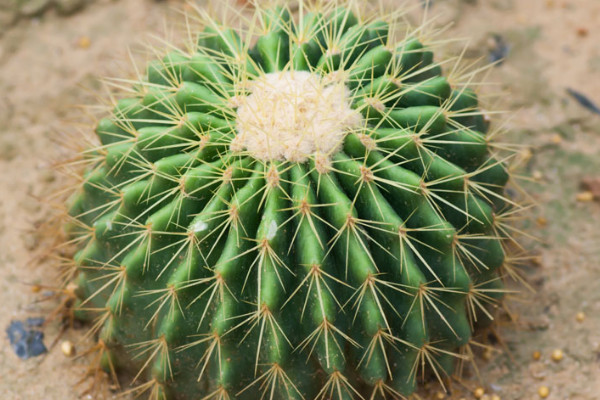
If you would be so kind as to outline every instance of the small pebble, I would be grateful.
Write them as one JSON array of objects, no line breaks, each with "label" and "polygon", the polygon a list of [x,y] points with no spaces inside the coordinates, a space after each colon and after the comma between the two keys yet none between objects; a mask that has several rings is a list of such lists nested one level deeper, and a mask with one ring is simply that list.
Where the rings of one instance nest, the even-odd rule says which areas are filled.
[{"label": "small pebble", "polygon": [[541,358],[541,352],[539,351],[534,351],[532,355],[532,358],[536,361],[540,360]]},{"label": "small pebble", "polygon": [[585,313],[580,311],[580,312],[577,313],[575,319],[576,317],[576,321],[580,323],[584,321],[586,316],[585,317]]},{"label": "small pebble", "polygon": [[581,27],[577,28],[576,32],[579,37],[584,37],[588,36],[589,31],[588,30],[588,29],[584,27]]},{"label": "small pebble", "polygon": [[32,285],[31,288],[31,292],[34,293],[39,293],[41,290],[41,286],[39,285]]},{"label": "small pebble", "polygon": [[64,355],[68,357],[72,357],[75,353],[75,348],[74,344],[70,341],[66,340],[61,343],[61,349]]},{"label": "small pebble", "polygon": [[576,195],[576,200],[579,202],[590,202],[594,200],[594,196],[592,192],[590,191],[583,191],[585,192],[581,192]]},{"label": "small pebble", "polygon": [[491,400],[501,400],[500,396],[495,394],[491,396]]},{"label": "small pebble", "polygon": [[528,368],[529,372],[533,378],[538,380],[542,380],[546,378],[548,374],[547,367],[541,362],[535,362],[530,364]]},{"label": "small pebble", "polygon": [[562,360],[563,358],[563,354],[562,350],[558,349],[555,349],[552,353],[551,357],[553,361],[558,362]]},{"label": "small pebble", "polygon": [[562,137],[558,134],[554,134],[551,138],[551,142],[555,144],[560,144],[562,141]]},{"label": "small pebble", "polygon": [[43,317],[31,317],[26,319],[26,324],[30,327],[42,327],[45,321],[45,318]]},{"label": "small pebble", "polygon": [[441,392],[438,391],[435,396],[435,399],[440,400],[442,400],[446,398],[446,397],[445,393]]},{"label": "small pebble", "polygon": [[48,351],[43,342],[44,334],[42,331],[28,328],[32,326],[36,327],[35,320],[33,321],[27,321],[27,325],[21,321],[12,321],[6,329],[6,334],[15,353],[18,357],[24,360],[33,357],[39,356]]},{"label": "small pebble", "polygon": [[567,88],[566,90],[569,95],[574,98],[577,103],[579,103],[583,107],[596,114],[600,114],[600,107],[597,105],[589,98],[585,95],[571,88]]},{"label": "small pebble", "polygon": [[532,177],[535,181],[539,181],[542,180],[543,176],[543,174],[539,171],[535,170],[537,171],[533,171],[532,176]]},{"label": "small pebble", "polygon": [[502,386],[492,383],[490,383],[490,389],[497,392],[502,390]]},{"label": "small pebble", "polygon": [[509,44],[506,41],[501,35],[495,34],[489,38],[487,43],[489,51],[489,58],[490,62],[497,62],[498,66],[502,64],[506,58],[509,52],[510,48]]},{"label": "small pebble", "polygon": [[541,398],[546,398],[548,397],[550,393],[549,388],[545,386],[540,386],[538,390],[538,394],[540,397]]},{"label": "small pebble", "polygon": [[473,394],[476,399],[480,399],[484,396],[485,392],[484,388],[480,387],[477,387],[473,393]]}]

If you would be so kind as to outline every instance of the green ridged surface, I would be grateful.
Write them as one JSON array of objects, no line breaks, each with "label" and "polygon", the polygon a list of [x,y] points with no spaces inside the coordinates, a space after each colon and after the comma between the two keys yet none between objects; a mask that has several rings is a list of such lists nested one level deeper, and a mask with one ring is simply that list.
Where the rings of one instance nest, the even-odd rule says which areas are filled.
[{"label": "green ridged surface", "polygon": [[[427,373],[451,374],[461,348],[469,343],[474,326],[486,319],[484,308],[492,309],[503,293],[499,270],[504,260],[504,243],[495,226],[495,215],[509,207],[502,194],[509,175],[490,150],[475,92],[450,85],[428,48],[412,36],[392,45],[388,41],[388,24],[378,20],[363,21],[341,6],[325,13],[307,12],[298,23],[284,10],[261,11],[264,28],[255,45],[249,47],[236,31],[214,24],[203,30],[193,54],[174,52],[151,64],[136,96],[118,101],[111,116],[100,121],[95,129],[101,144],[89,157],[94,159],[71,203],[71,235],[84,239],[75,258],[82,317],[99,321],[97,335],[106,345],[106,364],[130,373],[157,399],[258,399],[306,399],[397,398],[413,393],[423,364]],[[302,163],[260,161],[228,149],[235,130],[236,111],[229,98],[242,93],[236,83],[265,73],[293,69],[324,75],[334,70],[346,70],[353,106],[365,116],[365,126],[348,134],[340,151],[331,156],[331,168],[322,169],[314,158]]]}]

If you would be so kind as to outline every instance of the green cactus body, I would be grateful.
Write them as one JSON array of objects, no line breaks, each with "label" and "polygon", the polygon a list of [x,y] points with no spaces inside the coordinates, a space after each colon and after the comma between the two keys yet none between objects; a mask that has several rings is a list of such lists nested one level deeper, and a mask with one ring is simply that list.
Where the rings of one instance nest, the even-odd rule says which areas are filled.
[{"label": "green cactus body", "polygon": [[[502,194],[509,175],[490,145],[474,91],[449,84],[428,48],[411,35],[392,44],[391,26],[382,20],[361,18],[349,8],[339,6],[291,15],[286,9],[257,10],[260,23],[249,35],[212,22],[201,32],[193,53],[173,52],[149,65],[146,79],[135,85],[134,96],[117,102],[111,117],[99,121],[96,130],[101,145],[86,154],[90,162],[79,191],[72,197],[70,233],[81,243],[76,259],[80,318],[90,319],[103,346],[103,367],[132,373],[154,397],[172,399],[306,399],[401,398],[414,392],[421,369],[436,375],[451,374],[476,325],[489,318],[503,291],[499,270],[504,260],[504,237],[495,216],[511,206]],[[259,35],[251,44],[244,38]]]}]

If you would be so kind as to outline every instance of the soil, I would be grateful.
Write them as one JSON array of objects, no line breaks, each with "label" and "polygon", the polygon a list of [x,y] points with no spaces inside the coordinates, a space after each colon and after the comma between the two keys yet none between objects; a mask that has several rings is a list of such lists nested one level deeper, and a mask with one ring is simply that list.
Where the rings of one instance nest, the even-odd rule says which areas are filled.
[{"label": "soil", "polygon": [[[494,84],[479,87],[482,94],[491,96],[488,108],[504,110],[508,140],[531,147],[521,153],[521,185],[530,192],[536,204],[524,222],[526,246],[531,258],[524,261],[523,272],[531,289],[508,295],[507,304],[516,323],[500,323],[500,344],[478,358],[482,383],[472,373],[450,387],[451,393],[443,396],[440,386],[433,384],[420,394],[421,398],[475,398],[475,389],[482,386],[491,400],[493,394],[503,399],[537,399],[540,386],[549,387],[549,399],[590,400],[600,398],[600,227],[600,202],[587,200],[579,183],[586,178],[600,177],[600,116],[580,104],[566,89],[572,89],[600,105],[600,3],[595,0],[435,0],[427,14],[440,16],[430,25],[436,27],[450,26],[443,36],[469,38],[464,54],[467,59],[486,58],[498,43],[508,45],[507,59],[488,71],[486,81]],[[7,327],[10,321],[46,315],[57,306],[53,287],[57,277],[56,264],[43,250],[49,239],[39,228],[46,224],[56,199],[49,196],[65,182],[50,166],[62,156],[61,133],[68,130],[90,131],[79,105],[99,103],[94,93],[102,92],[101,76],[128,77],[132,72],[128,48],[139,49],[150,33],[164,37],[164,26],[176,26],[181,17],[171,9],[183,3],[145,0],[96,1],[78,13],[65,17],[50,10],[39,18],[21,19],[14,27],[0,30],[0,250],[0,327]],[[61,334],[57,323],[50,321],[44,329],[50,351],[44,356],[23,361],[16,357],[6,337],[0,340],[0,391],[2,399],[80,399],[86,385],[76,385],[86,368],[87,358],[67,358],[55,341],[71,340],[78,350],[86,348],[85,329],[71,329]],[[457,54],[465,43],[448,42],[442,49],[446,54]],[[557,348],[565,354],[560,361],[552,361],[551,354]],[[535,351],[540,351],[540,360],[532,358]],[[527,234],[537,237],[537,241],[526,239]],[[134,51],[133,59],[144,58]],[[419,0],[409,1],[418,7]]]}]

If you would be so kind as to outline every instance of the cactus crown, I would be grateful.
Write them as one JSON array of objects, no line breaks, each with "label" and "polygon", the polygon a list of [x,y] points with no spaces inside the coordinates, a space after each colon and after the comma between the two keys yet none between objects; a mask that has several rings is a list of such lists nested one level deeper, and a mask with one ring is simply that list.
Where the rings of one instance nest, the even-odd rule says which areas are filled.
[{"label": "cactus crown", "polygon": [[362,127],[362,115],[351,107],[349,90],[342,82],[325,84],[318,74],[307,71],[285,71],[265,74],[252,82],[250,94],[237,100],[236,136],[230,149],[234,151],[246,150],[250,156],[265,161],[280,161],[305,162],[309,157],[319,153],[328,157],[339,151],[345,134],[352,128]]},{"label": "cactus crown", "polygon": [[461,85],[453,86],[441,74],[440,63],[433,62],[433,53],[412,34],[397,39],[398,21],[360,17],[350,4],[332,4],[311,9],[301,0],[297,19],[288,8],[256,9],[250,28],[235,30],[208,18],[190,52],[176,50],[149,64],[145,78],[135,82],[127,97],[116,102],[111,117],[100,120],[95,131],[102,144],[84,153],[88,165],[81,185],[71,201],[69,230],[80,247],[75,257],[80,317],[93,319],[104,369],[131,371],[153,397],[175,399],[302,399],[401,398],[414,392],[419,371],[439,377],[452,373],[456,360],[465,359],[474,327],[491,316],[503,293],[501,268],[505,258],[506,220],[516,206],[503,195],[508,176],[499,147],[494,146],[474,92]]}]

